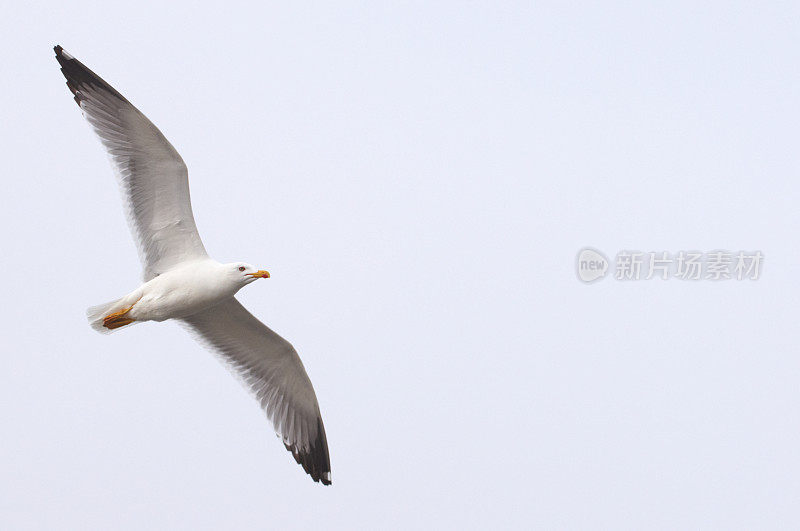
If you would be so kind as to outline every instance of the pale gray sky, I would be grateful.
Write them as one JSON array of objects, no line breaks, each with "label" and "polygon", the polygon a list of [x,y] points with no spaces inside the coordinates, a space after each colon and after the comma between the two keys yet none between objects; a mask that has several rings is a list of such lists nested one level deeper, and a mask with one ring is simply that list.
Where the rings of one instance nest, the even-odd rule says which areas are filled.
[{"label": "pale gray sky", "polygon": [[[11,2],[0,21],[4,198],[0,219],[4,289],[0,367],[0,526],[5,529],[508,528],[791,528],[800,526],[800,360],[798,356],[798,92],[800,11],[793,3],[575,3],[270,3],[199,6],[195,3]],[[240,300],[298,348],[317,392],[328,433],[334,484],[328,489],[311,482],[277,440],[258,406],[218,362],[175,324],[145,324],[105,337],[85,323],[84,308],[128,293],[139,281],[140,269],[107,159],[72,101],[51,50],[59,43],[127,96],[158,125],[188,163],[196,220],[208,250],[220,261],[244,260],[270,270],[273,278],[242,290]],[[575,279],[574,256],[587,244],[604,251],[761,250],[766,257],[762,278],[756,282],[602,281],[587,287]]]}]

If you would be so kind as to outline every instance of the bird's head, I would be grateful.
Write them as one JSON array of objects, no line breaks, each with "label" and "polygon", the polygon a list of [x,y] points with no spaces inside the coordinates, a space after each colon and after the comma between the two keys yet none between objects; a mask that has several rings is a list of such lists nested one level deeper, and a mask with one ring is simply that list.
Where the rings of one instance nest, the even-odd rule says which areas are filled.
[{"label": "bird's head", "polygon": [[269,278],[270,276],[269,272],[265,270],[259,270],[250,264],[241,262],[234,262],[236,263],[225,264],[226,273],[240,285],[246,285],[260,278]]}]

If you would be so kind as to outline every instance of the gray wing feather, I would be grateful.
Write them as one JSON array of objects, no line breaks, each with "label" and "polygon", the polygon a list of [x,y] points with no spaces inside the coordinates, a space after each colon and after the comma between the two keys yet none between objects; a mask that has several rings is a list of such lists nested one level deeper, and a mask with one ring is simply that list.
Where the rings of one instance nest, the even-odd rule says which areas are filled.
[{"label": "gray wing feather", "polygon": [[185,260],[206,256],[206,252],[196,228],[190,201],[187,167],[178,153],[152,122],[110,85],[60,47],[55,46],[56,57],[75,100],[109,154],[125,198],[125,205],[130,227],[137,245],[144,270],[144,279],[148,280]]},{"label": "gray wing feather", "polygon": [[331,484],[330,463],[326,436],[315,392],[299,357],[292,345],[258,320],[235,299],[227,301],[182,320],[187,326],[203,343],[221,356],[252,392],[271,421],[274,428],[296,460],[313,479],[327,485]]}]

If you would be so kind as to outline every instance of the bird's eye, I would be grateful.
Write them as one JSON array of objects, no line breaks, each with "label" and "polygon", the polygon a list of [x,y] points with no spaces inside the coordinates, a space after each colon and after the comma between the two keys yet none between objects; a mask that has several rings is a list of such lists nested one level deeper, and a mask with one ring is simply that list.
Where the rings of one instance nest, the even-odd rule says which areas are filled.
[{"label": "bird's eye", "polygon": [[237,269],[241,272],[245,271],[246,268],[243,266],[241,266]]}]

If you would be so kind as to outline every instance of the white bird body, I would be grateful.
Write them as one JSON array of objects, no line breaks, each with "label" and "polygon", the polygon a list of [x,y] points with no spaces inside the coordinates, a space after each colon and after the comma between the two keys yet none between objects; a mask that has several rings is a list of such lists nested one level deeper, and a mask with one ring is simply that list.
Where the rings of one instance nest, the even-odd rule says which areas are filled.
[{"label": "white bird body", "polygon": [[55,46],[56,57],[76,102],[108,152],[125,199],[130,228],[138,247],[144,271],[144,283],[120,299],[87,309],[88,322],[95,330],[106,333],[140,322],[178,320],[228,364],[256,397],[288,450],[314,481],[329,485],[331,480],[327,441],[315,393],[301,361],[292,345],[267,327],[245,309],[234,297],[241,288],[259,278],[269,278],[269,273],[242,262],[222,264],[209,257],[197,231],[190,203],[187,168],[177,151],[148,119],[116,90],[60,47]]},{"label": "white bird body", "polygon": [[[206,260],[198,260],[183,264],[146,282],[128,297],[139,295],[139,299],[129,313],[130,317],[138,321],[162,321],[173,318],[183,318],[215,305],[232,296],[243,286],[230,282],[219,262],[210,259]],[[204,289],[196,289],[200,285]]]},{"label": "white bird body", "polygon": [[[141,285],[134,293],[141,296],[130,312],[130,317],[138,321],[162,321],[173,318],[183,318],[215,305],[232,296],[244,285],[229,276],[222,264],[211,259],[187,262]],[[204,289],[196,289],[200,285]]]},{"label": "white bird body", "polygon": [[245,263],[222,264],[210,258],[202,258],[184,262],[144,283],[135,290],[114,302],[90,308],[87,313],[91,326],[100,332],[107,333],[113,331],[105,326],[103,320],[108,315],[129,308],[124,316],[136,322],[157,321],[185,318],[216,305],[235,295],[241,288],[261,277],[252,275],[259,273],[254,267]]}]

